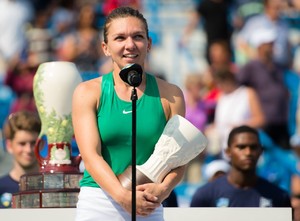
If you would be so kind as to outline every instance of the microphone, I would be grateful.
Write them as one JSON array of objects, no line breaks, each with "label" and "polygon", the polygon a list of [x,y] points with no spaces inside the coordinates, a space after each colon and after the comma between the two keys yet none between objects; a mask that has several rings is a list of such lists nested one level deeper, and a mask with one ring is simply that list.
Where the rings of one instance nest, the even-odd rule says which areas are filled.
[{"label": "microphone", "polygon": [[123,68],[122,69],[119,74],[120,77],[123,81],[131,86],[136,87],[140,85],[142,81],[142,76],[143,70],[141,66],[139,64],[133,63],[134,64],[129,64],[127,65]]}]

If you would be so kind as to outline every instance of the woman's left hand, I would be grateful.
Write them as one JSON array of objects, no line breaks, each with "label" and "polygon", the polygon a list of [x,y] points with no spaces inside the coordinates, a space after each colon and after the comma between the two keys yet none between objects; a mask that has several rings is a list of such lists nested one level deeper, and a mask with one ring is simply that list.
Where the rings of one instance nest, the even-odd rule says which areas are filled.
[{"label": "woman's left hand", "polygon": [[137,191],[141,191],[152,194],[153,195],[157,197],[159,202],[162,203],[162,201],[168,197],[171,191],[171,190],[166,189],[163,184],[159,183],[148,183],[146,184],[138,185],[136,188]]}]

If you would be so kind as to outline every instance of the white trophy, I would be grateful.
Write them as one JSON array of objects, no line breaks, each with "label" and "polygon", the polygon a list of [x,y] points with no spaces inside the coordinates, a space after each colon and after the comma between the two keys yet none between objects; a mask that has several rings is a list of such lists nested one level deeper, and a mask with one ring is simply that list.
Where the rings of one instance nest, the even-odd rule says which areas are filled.
[{"label": "white trophy", "polygon": [[75,89],[82,81],[81,76],[75,64],[71,62],[59,61],[52,61],[40,64],[34,77],[33,90],[35,101],[39,115],[41,119],[42,127],[35,145],[34,149],[36,157],[39,163],[39,173],[25,174],[21,177],[20,181],[19,192],[13,194],[12,208],[75,208],[78,200],[78,194],[80,189],[79,182],[82,178],[82,174],[79,170],[79,164],[81,161],[81,155],[72,156],[72,148],[73,130],[71,113],[72,109],[72,96]]},{"label": "white trophy", "polygon": [[[208,143],[206,138],[199,129],[198,129],[186,119],[178,115],[174,115],[167,123],[161,136],[155,146],[154,152],[144,164],[136,166],[136,184],[138,185],[151,182],[156,183],[161,183],[166,175],[173,169],[184,165],[188,163],[202,152],[206,147]],[[121,174],[118,177],[122,185],[128,189],[131,189],[132,178],[131,169],[131,165]]]}]

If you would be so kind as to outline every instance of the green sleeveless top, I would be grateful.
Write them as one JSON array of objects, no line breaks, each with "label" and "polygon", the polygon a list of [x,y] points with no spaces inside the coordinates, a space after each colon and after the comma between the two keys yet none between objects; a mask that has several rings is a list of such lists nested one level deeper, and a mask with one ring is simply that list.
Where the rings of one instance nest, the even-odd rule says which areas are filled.
[{"label": "green sleeveless top", "polygon": [[[97,111],[98,130],[101,132],[102,155],[105,160],[110,166],[116,175],[120,174],[131,164],[132,148],[132,102],[121,100],[116,93],[114,89],[114,82],[112,73],[110,73],[102,76],[102,93],[99,107]],[[157,84],[155,77],[149,74],[146,74],[142,76],[146,78],[146,87],[143,95],[136,101],[136,161],[137,165],[143,164],[150,156],[153,153],[155,145],[161,135],[166,124],[166,120]],[[100,187],[99,186],[85,169],[82,180],[80,182],[80,186]]]}]

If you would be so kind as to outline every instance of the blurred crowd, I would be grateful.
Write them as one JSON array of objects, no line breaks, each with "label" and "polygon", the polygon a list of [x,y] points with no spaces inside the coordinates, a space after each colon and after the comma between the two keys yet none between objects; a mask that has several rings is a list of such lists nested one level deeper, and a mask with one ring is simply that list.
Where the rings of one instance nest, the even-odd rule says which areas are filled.
[{"label": "blurred crowd", "polygon": [[[191,37],[195,31],[200,30],[205,36],[203,56],[195,58],[201,60],[206,67],[192,73],[185,73],[185,81],[181,82],[185,95],[187,111],[186,117],[208,137],[209,143],[207,150],[189,164],[185,180],[177,189],[178,196],[183,201],[190,198],[194,188],[208,181],[205,170],[213,160],[227,159],[224,153],[229,131],[236,126],[247,125],[259,130],[264,150],[258,165],[259,174],[287,191],[299,201],[300,194],[299,180],[300,170],[300,111],[299,107],[300,41],[300,0],[193,0],[193,6],[187,14],[185,27],[180,30],[180,38],[174,47],[182,48],[184,53],[191,41]],[[104,56],[100,46],[102,38],[101,32],[104,19],[108,12],[121,5],[129,5],[146,12],[152,20],[151,13],[155,14],[159,5],[174,5],[177,1],[165,0],[150,1],[142,0],[26,0],[0,0],[0,106],[0,130],[8,114],[21,110],[36,111],[33,93],[33,78],[39,65],[44,62],[61,60],[75,63],[84,81],[105,74],[111,70],[110,61]],[[158,39],[153,39],[154,48],[160,46],[156,43],[164,36],[151,34]],[[150,72],[158,69],[150,61],[147,67]],[[161,73],[153,73],[172,81],[172,76],[165,76]],[[155,8],[153,4],[158,4]]]},{"label": "blurred crowd", "polygon": [[[205,152],[196,160],[189,165],[187,180],[196,183],[194,187],[186,184],[177,191],[181,194],[192,192],[195,186],[200,186],[208,181],[205,170],[213,161],[222,159],[227,160],[225,152],[229,133],[234,127],[246,125],[256,128],[259,132],[264,151],[260,158],[257,168],[258,174],[290,193],[293,207],[299,207],[299,149],[300,145],[299,122],[299,45],[300,41],[299,28],[300,14],[299,1],[266,0],[262,1],[223,1],[203,0],[196,4],[188,24],[182,35],[182,45],[187,43],[191,32],[200,25],[204,31],[206,39],[206,48],[204,54],[208,66],[205,71],[189,73],[185,79],[185,93],[187,105],[187,112],[186,117],[205,133],[209,140],[209,145]],[[193,174],[202,174],[197,181]]]}]

